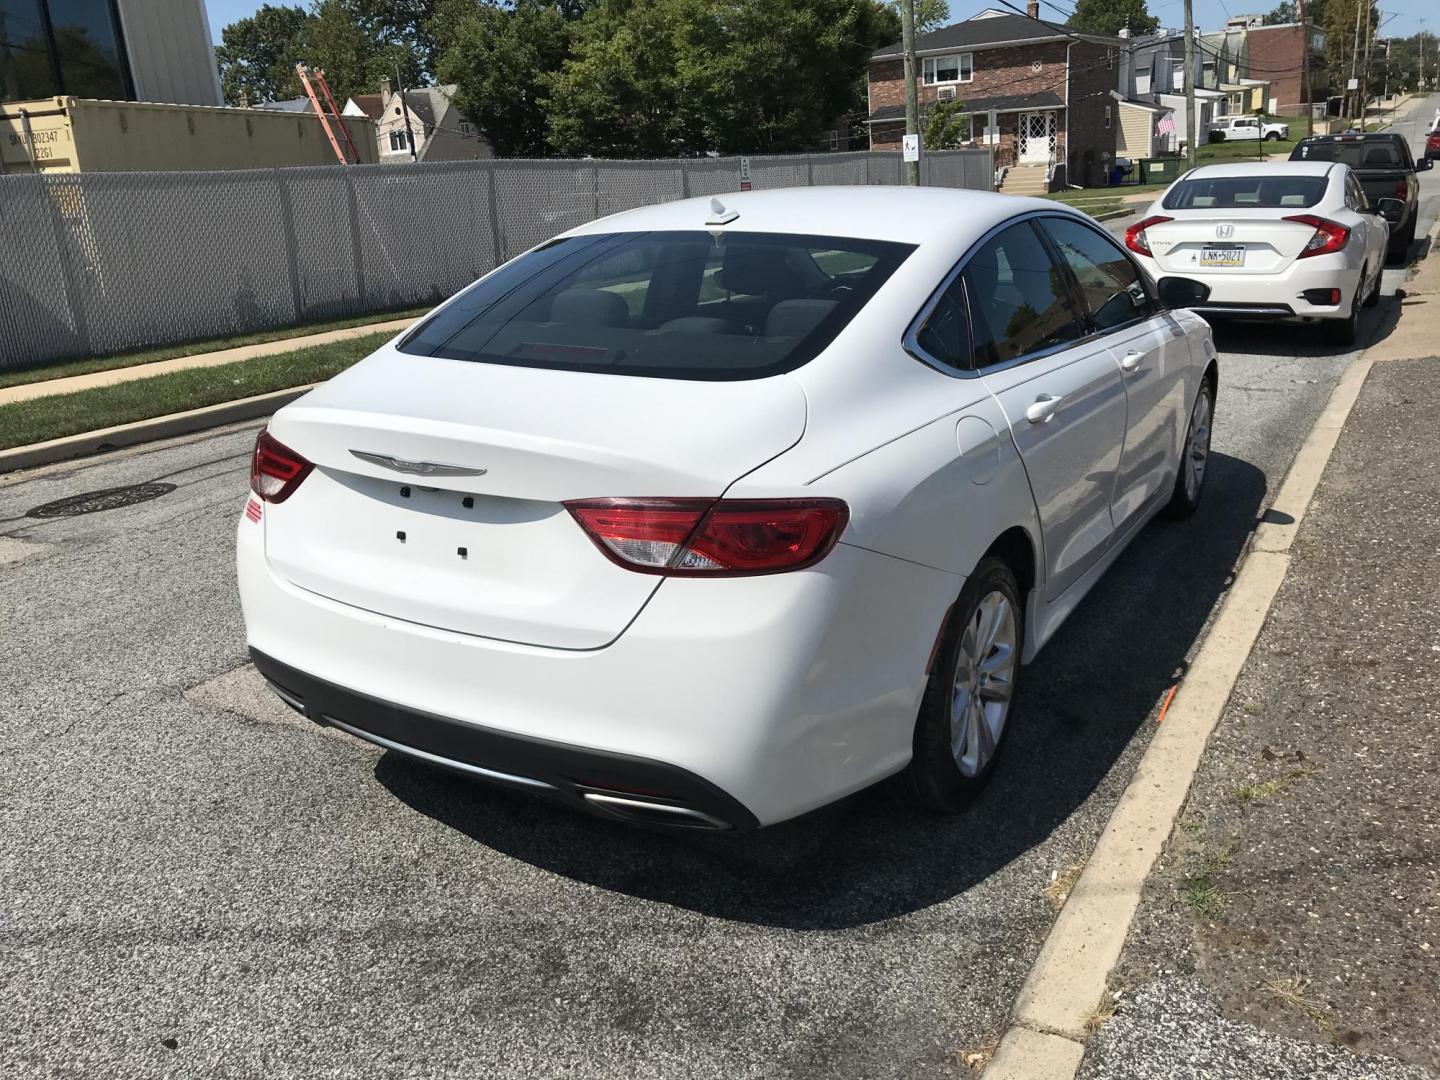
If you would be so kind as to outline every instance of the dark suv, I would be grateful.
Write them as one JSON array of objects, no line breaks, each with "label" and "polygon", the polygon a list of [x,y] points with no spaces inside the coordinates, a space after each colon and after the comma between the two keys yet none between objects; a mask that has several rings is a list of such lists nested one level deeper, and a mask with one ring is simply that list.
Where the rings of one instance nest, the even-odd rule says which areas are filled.
[{"label": "dark suv", "polygon": [[1351,168],[1372,206],[1382,199],[1396,199],[1405,204],[1404,213],[1391,220],[1388,255],[1391,260],[1403,258],[1415,237],[1418,206],[1418,183],[1415,173],[1431,169],[1433,163],[1428,157],[1415,161],[1406,138],[1394,133],[1347,132],[1340,134],[1306,137],[1296,144],[1289,160],[1324,161],[1343,163]]}]

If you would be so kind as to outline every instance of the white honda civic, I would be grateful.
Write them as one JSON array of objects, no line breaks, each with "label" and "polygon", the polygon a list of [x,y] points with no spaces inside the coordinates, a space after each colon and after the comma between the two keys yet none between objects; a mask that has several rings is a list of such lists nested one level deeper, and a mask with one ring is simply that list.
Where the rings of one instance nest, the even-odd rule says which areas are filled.
[{"label": "white honda civic", "polygon": [[812,188],[729,195],[637,209],[578,227],[496,269],[379,351],[276,414],[256,443],[249,500],[238,528],[239,583],[253,660],[278,695],[309,717],[401,753],[627,821],[739,829],[787,819],[898,773],[914,798],[940,811],[960,808],[989,776],[1026,663],[1152,515],[1192,513],[1204,481],[1218,368],[1207,324],[1186,310],[1167,310],[1122,247],[1087,217],[1047,201],[939,189]]},{"label": "white honda civic", "polygon": [[1125,230],[1125,244],[1157,281],[1171,274],[1196,283],[1188,305],[1209,318],[1317,321],[1326,340],[1339,346],[1355,342],[1360,307],[1377,303],[1389,239],[1388,216],[1398,219],[1405,206],[1399,200],[1382,199],[1372,207],[1348,166],[1339,163],[1288,161],[1205,166],[1186,172],[1151,205],[1143,218]]}]

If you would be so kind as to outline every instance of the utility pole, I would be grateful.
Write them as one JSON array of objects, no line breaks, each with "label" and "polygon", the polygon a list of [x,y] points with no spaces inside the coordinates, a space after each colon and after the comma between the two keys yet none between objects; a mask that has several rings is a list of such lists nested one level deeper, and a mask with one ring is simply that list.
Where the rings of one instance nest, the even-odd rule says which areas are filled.
[{"label": "utility pole", "polygon": [[1192,170],[1196,167],[1198,131],[1196,113],[1194,37],[1194,28],[1192,0],[1184,0],[1184,11],[1185,33],[1183,60],[1183,71],[1186,101],[1187,169]]},{"label": "utility pole", "polygon": [[[1354,37],[1352,44],[1352,59],[1349,76],[1350,81],[1357,81],[1357,67],[1359,51],[1361,10],[1364,4],[1361,0],[1356,0],[1356,15]],[[1353,119],[1356,114],[1355,107],[1349,96],[1354,92],[1358,98],[1358,92],[1352,91],[1347,82],[1347,114]]]},{"label": "utility pole", "polygon": [[1364,44],[1362,48],[1362,55],[1359,94],[1360,99],[1359,110],[1362,131],[1365,126],[1364,122],[1368,112],[1369,82],[1369,54],[1373,44],[1372,20],[1371,15],[1371,0],[1363,0],[1362,7],[1364,11]]},{"label": "utility pole", "polygon": [[1311,84],[1310,67],[1311,35],[1309,29],[1306,0],[1299,0],[1299,19],[1302,37],[1301,72],[1301,101],[1303,114],[1307,122],[1306,135],[1313,125],[1313,109],[1311,103],[1312,88]]},{"label": "utility pole", "polygon": [[406,89],[400,75],[400,69],[397,61],[395,65],[396,86],[397,86],[406,129],[407,140],[412,161],[418,160],[417,149],[411,122],[411,118],[406,97]]},{"label": "utility pole", "polygon": [[[902,45],[904,57],[906,135],[918,135],[918,98],[915,47],[914,0],[902,0]],[[907,183],[917,187],[920,182],[919,161],[906,162]]]}]

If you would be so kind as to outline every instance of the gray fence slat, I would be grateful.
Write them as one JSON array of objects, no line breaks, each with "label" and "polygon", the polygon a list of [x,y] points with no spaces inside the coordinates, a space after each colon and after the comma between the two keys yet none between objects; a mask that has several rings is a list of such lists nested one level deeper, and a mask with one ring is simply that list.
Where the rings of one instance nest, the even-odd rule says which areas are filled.
[{"label": "gray fence slat", "polygon": [[[0,369],[40,365],[74,356],[112,353],[439,302],[506,260],[562,231],[608,214],[688,196],[724,195],[740,189],[740,157],[638,161],[514,160],[308,167],[200,173],[86,173],[0,176]],[[812,185],[903,184],[901,154],[856,151],[827,154],[751,156],[750,175],[754,189]],[[989,150],[928,153],[922,171],[927,184],[990,190],[993,172]]]}]

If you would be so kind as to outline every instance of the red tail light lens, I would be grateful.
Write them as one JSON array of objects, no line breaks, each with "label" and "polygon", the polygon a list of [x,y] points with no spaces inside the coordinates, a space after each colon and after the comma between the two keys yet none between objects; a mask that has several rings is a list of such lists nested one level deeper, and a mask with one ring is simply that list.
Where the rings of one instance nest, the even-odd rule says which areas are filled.
[{"label": "red tail light lens", "polygon": [[602,553],[621,566],[634,571],[669,576],[743,576],[797,570],[817,563],[833,548],[848,519],[848,508],[843,501],[828,499],[771,500],[644,499],[594,499],[564,504]]},{"label": "red tail light lens", "polygon": [[252,462],[250,488],[260,499],[273,504],[282,503],[297,489],[312,469],[313,464],[269,434],[268,430],[262,430],[257,437]]},{"label": "red tail light lens", "polygon": [[1396,187],[1395,198],[1402,200],[1408,199],[1408,181],[1402,177],[1397,183]]},{"label": "red tail light lens", "polygon": [[1124,236],[1124,243],[1129,250],[1148,257],[1153,257],[1145,231],[1150,227],[1175,220],[1168,217],[1156,215],[1148,217],[1132,225],[1126,229]]},{"label": "red tail light lens", "polygon": [[1283,218],[1283,220],[1312,227],[1315,231],[1297,257],[1302,258],[1338,252],[1346,246],[1351,231],[1343,225],[1312,215],[1296,215]]}]

